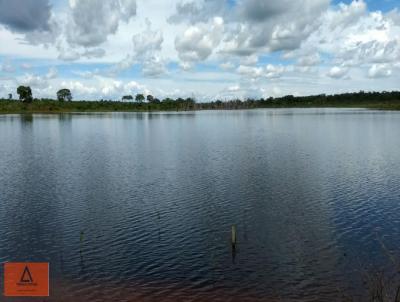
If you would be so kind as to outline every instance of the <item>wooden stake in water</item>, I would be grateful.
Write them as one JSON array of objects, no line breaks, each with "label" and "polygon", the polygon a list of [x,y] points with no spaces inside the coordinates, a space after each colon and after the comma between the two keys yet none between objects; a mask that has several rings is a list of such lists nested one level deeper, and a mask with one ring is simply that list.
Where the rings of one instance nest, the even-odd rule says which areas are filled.
[{"label": "wooden stake in water", "polygon": [[81,266],[83,265],[83,261],[82,248],[84,237],[84,232],[82,229],[80,232],[80,247],[79,251],[81,260]]},{"label": "wooden stake in water", "polygon": [[232,248],[234,248],[235,250],[236,246],[237,239],[236,230],[236,226],[234,225],[232,225],[231,230],[231,240]]},{"label": "wooden stake in water", "polygon": [[236,254],[236,245],[237,239],[236,230],[236,226],[234,225],[232,225],[231,230],[231,237],[232,255],[232,263],[235,264]]}]

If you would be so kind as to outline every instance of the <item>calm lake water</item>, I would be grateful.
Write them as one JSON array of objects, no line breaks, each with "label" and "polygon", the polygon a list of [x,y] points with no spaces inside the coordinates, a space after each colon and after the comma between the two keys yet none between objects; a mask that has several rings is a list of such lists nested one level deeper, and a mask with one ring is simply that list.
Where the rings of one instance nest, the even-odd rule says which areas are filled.
[{"label": "calm lake water", "polygon": [[[389,270],[393,267],[387,253],[400,257],[400,112],[383,112],[353,109],[280,109],[245,111],[211,111],[180,113],[130,113],[35,115],[0,115],[0,261],[29,261],[50,262],[51,296],[47,301],[338,301],[345,294],[363,297],[363,272],[376,268]],[[237,225],[238,241],[236,253],[232,255],[230,235],[232,225]]]}]

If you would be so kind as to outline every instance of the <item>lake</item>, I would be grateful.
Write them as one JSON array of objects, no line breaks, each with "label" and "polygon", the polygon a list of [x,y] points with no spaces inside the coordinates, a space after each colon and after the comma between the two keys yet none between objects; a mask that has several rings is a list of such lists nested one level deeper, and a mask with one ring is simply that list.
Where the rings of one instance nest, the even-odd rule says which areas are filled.
[{"label": "lake", "polygon": [[[364,274],[377,270],[394,271],[390,255],[400,260],[400,112],[374,111],[359,109],[268,109],[241,111],[210,111],[174,113],[120,113],[35,115],[0,115],[0,261],[27,261],[50,262],[51,296],[46,301],[338,301],[344,296],[362,297],[366,294]],[[233,253],[230,242],[232,224],[237,227],[237,247]]]}]

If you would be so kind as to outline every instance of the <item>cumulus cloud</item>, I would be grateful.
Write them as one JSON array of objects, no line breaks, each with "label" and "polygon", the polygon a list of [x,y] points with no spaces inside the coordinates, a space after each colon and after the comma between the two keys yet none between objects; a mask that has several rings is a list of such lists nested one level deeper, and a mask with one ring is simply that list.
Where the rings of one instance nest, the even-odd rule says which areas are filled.
[{"label": "cumulus cloud", "polygon": [[61,82],[60,87],[67,87],[71,90],[72,94],[76,97],[82,97],[83,99],[93,97],[98,93],[98,89],[97,88],[93,86],[85,85],[82,83],[78,81],[65,81]]},{"label": "cumulus cloud", "polygon": [[337,79],[343,78],[348,72],[348,69],[344,67],[340,66],[333,66],[329,71],[327,75],[332,78]]},{"label": "cumulus cloud", "polygon": [[25,76],[18,81],[20,85],[30,86],[36,88],[44,88],[48,87],[48,82],[46,78],[38,75],[30,74],[26,74]]},{"label": "cumulus cloud", "polygon": [[79,46],[90,47],[97,46],[106,41],[108,36],[112,34],[115,34],[119,26],[120,22],[128,22],[132,17],[136,15],[136,0],[70,0],[71,14],[71,19],[68,28],[67,39],[70,44]]},{"label": "cumulus cloud", "polygon": [[281,77],[285,70],[285,67],[281,65],[276,65],[268,64],[267,66],[263,67],[256,67],[241,65],[238,67],[237,72],[242,75],[244,75],[250,78],[256,79],[257,78],[264,77],[268,79],[272,79],[279,78]]},{"label": "cumulus cloud", "polygon": [[266,72],[265,76],[270,79],[274,78],[278,78],[281,77],[285,70],[286,69],[282,66],[281,65],[277,66],[270,64],[269,63],[266,67]]},{"label": "cumulus cloud", "polygon": [[399,40],[390,40],[384,41],[373,40],[365,42],[357,41],[355,45],[344,48],[338,53],[339,58],[340,57],[349,64],[354,65],[359,65],[365,63],[387,63],[391,62],[398,61],[400,57],[400,45]]},{"label": "cumulus cloud", "polygon": [[123,81],[106,78],[99,76],[95,76],[94,81],[85,84],[79,81],[66,81],[62,82],[60,87],[69,87],[72,93],[77,97],[88,99],[94,99],[99,97],[105,99],[109,99],[118,100],[122,95],[131,94],[142,93],[149,94],[150,90],[147,89],[145,85],[140,84],[134,81],[125,82]]},{"label": "cumulus cloud", "polygon": [[42,44],[48,46],[53,44],[60,32],[60,29],[57,22],[54,18],[49,0],[18,0],[12,1],[4,0],[0,0],[0,31],[2,27],[11,32],[20,35],[18,38],[21,42],[36,45]]},{"label": "cumulus cloud", "polygon": [[47,73],[43,75],[39,75],[30,73],[25,74],[24,76],[18,79],[18,83],[21,85],[31,86],[32,87],[40,89],[44,89],[49,87],[49,81],[52,80],[56,79],[58,75],[58,70],[54,67],[50,67]]},{"label": "cumulus cloud", "polygon": [[191,26],[187,29],[186,29],[182,35],[177,37],[175,41],[175,46],[178,53],[180,59],[185,62],[193,62],[202,61],[208,58],[221,41],[223,33],[224,25],[224,20],[220,17],[215,17],[211,23],[211,24],[202,23],[200,24]]},{"label": "cumulus cloud", "polygon": [[242,1],[240,5],[240,9],[241,13],[245,19],[255,22],[261,22],[265,21],[270,18],[280,15],[284,14],[287,9],[291,6],[292,2],[291,0],[271,1],[247,0],[249,1]]},{"label": "cumulus cloud", "polygon": [[331,54],[338,63],[350,66],[359,66],[366,63],[386,63],[398,60],[400,51],[399,42],[400,27],[394,24],[390,16],[386,16],[381,12],[368,12],[364,1],[354,1],[349,4],[340,4],[337,9],[330,9],[325,12],[321,18],[324,22],[320,26],[305,43],[304,47],[313,48]]},{"label": "cumulus cloud", "polygon": [[231,62],[224,62],[220,64],[220,67],[225,70],[230,70],[234,68],[235,66],[235,64]]},{"label": "cumulus cloud", "polygon": [[317,0],[295,1],[288,0],[278,1],[265,1],[250,0],[239,2],[236,13],[239,17],[238,22],[233,18],[229,19],[234,21],[230,24],[226,39],[225,52],[237,55],[248,55],[259,52],[287,51],[298,48],[301,44],[319,25],[319,16],[326,10],[329,5],[330,0]]},{"label": "cumulus cloud", "polygon": [[109,70],[109,73],[112,77],[121,72],[130,68],[135,64],[140,64],[142,67],[142,75],[149,77],[157,77],[167,72],[165,65],[166,64],[160,55],[164,39],[161,31],[153,30],[151,26],[151,22],[146,18],[146,29],[138,34],[134,34],[132,38],[133,48],[131,53],[122,60],[116,64]]},{"label": "cumulus cloud", "polygon": [[321,63],[321,59],[319,53],[313,53],[313,54],[302,56],[298,58],[297,63],[298,66],[306,67],[313,66],[317,65]]},{"label": "cumulus cloud", "polygon": [[251,78],[258,78],[264,75],[264,69],[261,67],[254,67],[242,65],[240,65],[237,69],[237,71],[239,74],[247,76]]},{"label": "cumulus cloud", "polygon": [[51,7],[48,0],[0,0],[0,23],[2,24],[12,31],[22,32],[43,31],[49,30],[49,23],[51,11]]},{"label": "cumulus cloud", "polygon": [[153,57],[145,61],[142,66],[142,74],[147,77],[158,77],[166,73],[167,73],[167,68],[166,70],[165,63],[161,58],[157,56],[153,56]]},{"label": "cumulus cloud", "polygon": [[258,55],[252,54],[253,55],[245,56],[240,57],[240,62],[242,65],[251,66],[257,64],[259,59]]},{"label": "cumulus cloud", "polygon": [[67,47],[60,47],[59,49],[59,53],[58,57],[60,60],[67,61],[73,61],[78,60],[81,56],[79,52],[73,49],[71,49]]},{"label": "cumulus cloud", "polygon": [[367,9],[366,3],[362,0],[356,0],[351,2],[351,3],[347,5],[343,3],[339,3],[339,9],[334,11],[329,11],[325,16],[331,29],[339,28],[343,28],[352,24],[356,23],[359,19],[361,17],[366,13]]},{"label": "cumulus cloud", "polygon": [[178,2],[176,6],[176,11],[173,15],[168,18],[168,22],[173,24],[178,23],[189,23],[193,24],[201,22],[206,23],[214,16],[223,16],[227,13],[226,2],[222,1],[210,0],[197,0],[199,1]]},{"label": "cumulus cloud", "polygon": [[399,8],[397,8],[393,10],[388,13],[388,16],[394,23],[395,24],[399,26],[400,26],[400,12]]},{"label": "cumulus cloud", "polygon": [[58,58],[61,60],[66,61],[75,61],[83,57],[88,59],[95,58],[101,58],[106,55],[106,51],[102,48],[96,47],[98,48],[82,48],[78,49],[73,47],[71,47],[63,41],[59,41],[58,45],[57,43],[57,48],[59,52]]},{"label": "cumulus cloud", "polygon": [[136,91],[141,91],[142,92],[146,90],[145,87],[133,81],[125,83],[125,82],[102,77],[100,76],[95,76],[94,80],[89,82],[73,81],[63,81],[57,86],[62,87],[68,87],[71,91],[75,98],[91,100],[92,99],[98,99],[98,98],[115,100],[119,99],[122,95],[127,94],[131,94]]},{"label": "cumulus cloud", "polygon": [[217,99],[223,100],[242,99],[253,98],[257,99],[261,98],[265,98],[271,95],[266,89],[250,83],[239,83],[226,87],[218,92],[214,97]]},{"label": "cumulus cloud", "polygon": [[132,39],[133,43],[133,53],[136,58],[141,59],[151,56],[156,52],[160,51],[162,46],[163,40],[163,35],[161,31],[151,30],[151,22],[148,20],[146,20],[146,26],[147,26],[146,30],[140,33],[133,35]]},{"label": "cumulus cloud", "polygon": [[375,64],[373,65],[372,65],[368,72],[368,76],[371,78],[380,78],[387,77],[391,76],[392,72],[391,68],[386,64]]},{"label": "cumulus cloud", "polygon": [[136,62],[135,58],[131,55],[126,55],[126,57],[110,67],[106,73],[106,75],[113,77],[117,76],[120,73],[131,68]]},{"label": "cumulus cloud", "polygon": [[100,58],[104,56],[106,52],[103,48],[94,48],[90,49],[86,49],[81,55],[87,58]]}]

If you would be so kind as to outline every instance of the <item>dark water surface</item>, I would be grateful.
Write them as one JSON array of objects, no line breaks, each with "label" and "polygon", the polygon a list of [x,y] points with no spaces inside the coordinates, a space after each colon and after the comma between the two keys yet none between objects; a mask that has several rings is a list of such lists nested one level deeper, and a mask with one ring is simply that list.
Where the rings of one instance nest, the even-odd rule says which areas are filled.
[{"label": "dark water surface", "polygon": [[[245,111],[211,111],[184,113],[136,113],[37,115],[0,115],[0,261],[49,261],[51,270],[51,298],[44,301],[336,301],[344,294],[363,295],[362,271],[374,267],[389,269],[392,265],[380,242],[395,255],[400,256],[400,113],[347,109],[281,109]],[[233,260],[230,242],[230,231],[233,224],[238,228],[238,247]]]}]

